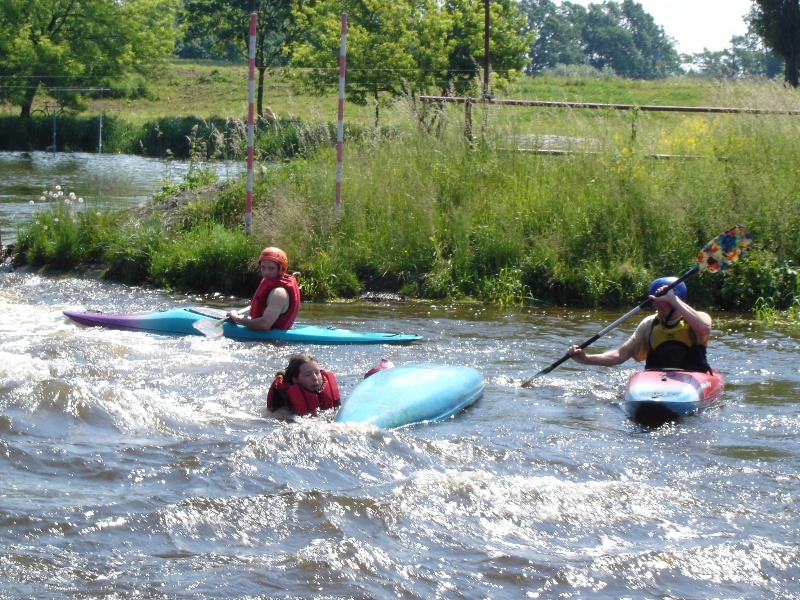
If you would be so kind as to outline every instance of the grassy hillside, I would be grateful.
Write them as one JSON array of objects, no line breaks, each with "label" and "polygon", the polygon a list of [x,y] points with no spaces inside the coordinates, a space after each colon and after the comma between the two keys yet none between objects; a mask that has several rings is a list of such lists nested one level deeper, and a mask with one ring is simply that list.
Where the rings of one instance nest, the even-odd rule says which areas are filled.
[{"label": "grassy hillside", "polygon": [[[196,116],[206,118],[246,118],[248,99],[248,65],[219,62],[174,60],[158,73],[115,83],[113,97],[87,99],[84,113],[94,115],[101,111],[137,123],[168,117]],[[774,83],[748,83],[724,82],[686,77],[657,81],[636,81],[613,77],[581,76],[556,76],[522,77],[507,89],[493,90],[495,96],[500,98],[649,105],[661,105],[763,107],[765,89],[774,108],[800,107],[796,93],[775,94],[782,87]],[[307,120],[336,120],[337,88],[324,89],[320,95],[311,95],[299,90],[287,71],[271,70],[265,74],[264,101],[279,117],[296,118]],[[348,119],[358,122],[372,123],[374,111],[371,107],[356,107],[348,104],[346,111]],[[43,108],[45,100],[51,103],[56,99],[40,93],[33,108]],[[18,109],[6,105],[1,108],[3,114],[16,114]],[[124,91],[129,97],[120,97]]]}]

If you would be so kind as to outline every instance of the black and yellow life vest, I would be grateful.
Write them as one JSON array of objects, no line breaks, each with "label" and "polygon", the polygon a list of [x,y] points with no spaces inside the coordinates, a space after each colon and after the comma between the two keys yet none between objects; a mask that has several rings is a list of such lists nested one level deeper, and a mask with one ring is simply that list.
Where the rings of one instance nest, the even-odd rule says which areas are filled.
[{"label": "black and yellow life vest", "polygon": [[705,372],[710,371],[706,356],[706,347],[700,344],[690,325],[685,320],[679,319],[675,324],[669,324],[656,318],[651,328],[649,339],[649,350],[645,364],[645,369],[653,370],[670,369],[679,369],[688,371]]}]

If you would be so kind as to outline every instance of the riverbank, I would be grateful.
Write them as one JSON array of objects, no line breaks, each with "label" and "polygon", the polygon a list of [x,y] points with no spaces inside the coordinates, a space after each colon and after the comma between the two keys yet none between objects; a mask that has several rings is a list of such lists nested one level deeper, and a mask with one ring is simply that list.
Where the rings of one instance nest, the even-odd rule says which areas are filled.
[{"label": "riverbank", "polygon": [[[254,258],[262,246],[277,245],[287,250],[306,299],[352,298],[366,292],[386,292],[428,300],[470,300],[503,305],[547,305],[628,307],[639,303],[650,280],[663,275],[678,275],[693,265],[699,248],[734,224],[746,225],[755,238],[756,248],[725,273],[695,277],[688,282],[693,305],[707,308],[784,311],[798,306],[800,284],[795,267],[800,259],[800,223],[786,217],[799,211],[795,168],[800,160],[795,117],[775,114],[631,114],[625,111],[489,106],[473,106],[473,129],[468,139],[461,107],[431,107],[423,114],[415,102],[394,103],[391,128],[368,129],[345,145],[341,221],[334,219],[336,157],[333,131],[327,127],[297,127],[302,151],[276,169],[260,164],[255,177],[252,237],[243,234],[245,192],[242,179],[215,192],[206,202],[183,206],[176,226],[166,227],[162,194],[151,217],[83,212],[42,215],[20,242],[18,261],[63,268],[85,259],[102,261],[108,278],[168,288],[250,295],[258,277]],[[786,104],[785,91],[761,86],[751,99],[767,108]],[[555,153],[541,142],[557,138],[562,144]],[[191,186],[207,185],[201,170]]]}]

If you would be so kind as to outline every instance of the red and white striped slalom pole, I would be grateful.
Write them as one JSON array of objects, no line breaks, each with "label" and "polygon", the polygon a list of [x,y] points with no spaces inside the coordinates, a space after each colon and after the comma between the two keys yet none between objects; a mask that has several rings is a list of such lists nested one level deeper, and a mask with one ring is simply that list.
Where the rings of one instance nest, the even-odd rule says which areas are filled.
[{"label": "red and white striped slalom pole", "polygon": [[344,94],[346,53],[347,13],[342,13],[341,20],[341,34],[339,68],[338,109],[337,139],[336,148],[337,158],[336,177],[335,200],[335,210],[334,212],[335,220],[338,224],[340,218],[341,204],[342,168],[343,142],[343,128]]},{"label": "red and white striped slalom pole", "polygon": [[254,11],[250,16],[249,64],[249,98],[248,115],[247,138],[247,166],[245,232],[248,237],[252,232],[252,209],[253,185],[254,129],[255,124],[254,111],[255,89],[255,67],[256,33],[257,14]]}]

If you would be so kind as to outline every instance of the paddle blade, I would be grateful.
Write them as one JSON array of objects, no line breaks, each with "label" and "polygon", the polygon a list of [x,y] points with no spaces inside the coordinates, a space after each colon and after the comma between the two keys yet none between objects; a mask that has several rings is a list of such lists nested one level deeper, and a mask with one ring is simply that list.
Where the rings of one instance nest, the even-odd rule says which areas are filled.
[{"label": "paddle blade", "polygon": [[533,383],[535,379],[536,379],[543,375],[550,373],[555,367],[551,365],[551,367],[542,370],[522,381],[520,385],[521,388],[530,388],[534,387]]},{"label": "paddle blade", "polygon": [[697,263],[700,271],[713,273],[725,269],[747,252],[753,245],[753,238],[744,226],[735,226],[720,234],[700,251],[697,258]]},{"label": "paddle blade", "polygon": [[212,338],[217,338],[222,336],[224,332],[223,327],[224,320],[218,320],[218,321],[207,319],[199,319],[192,324],[194,328],[206,336]]}]

